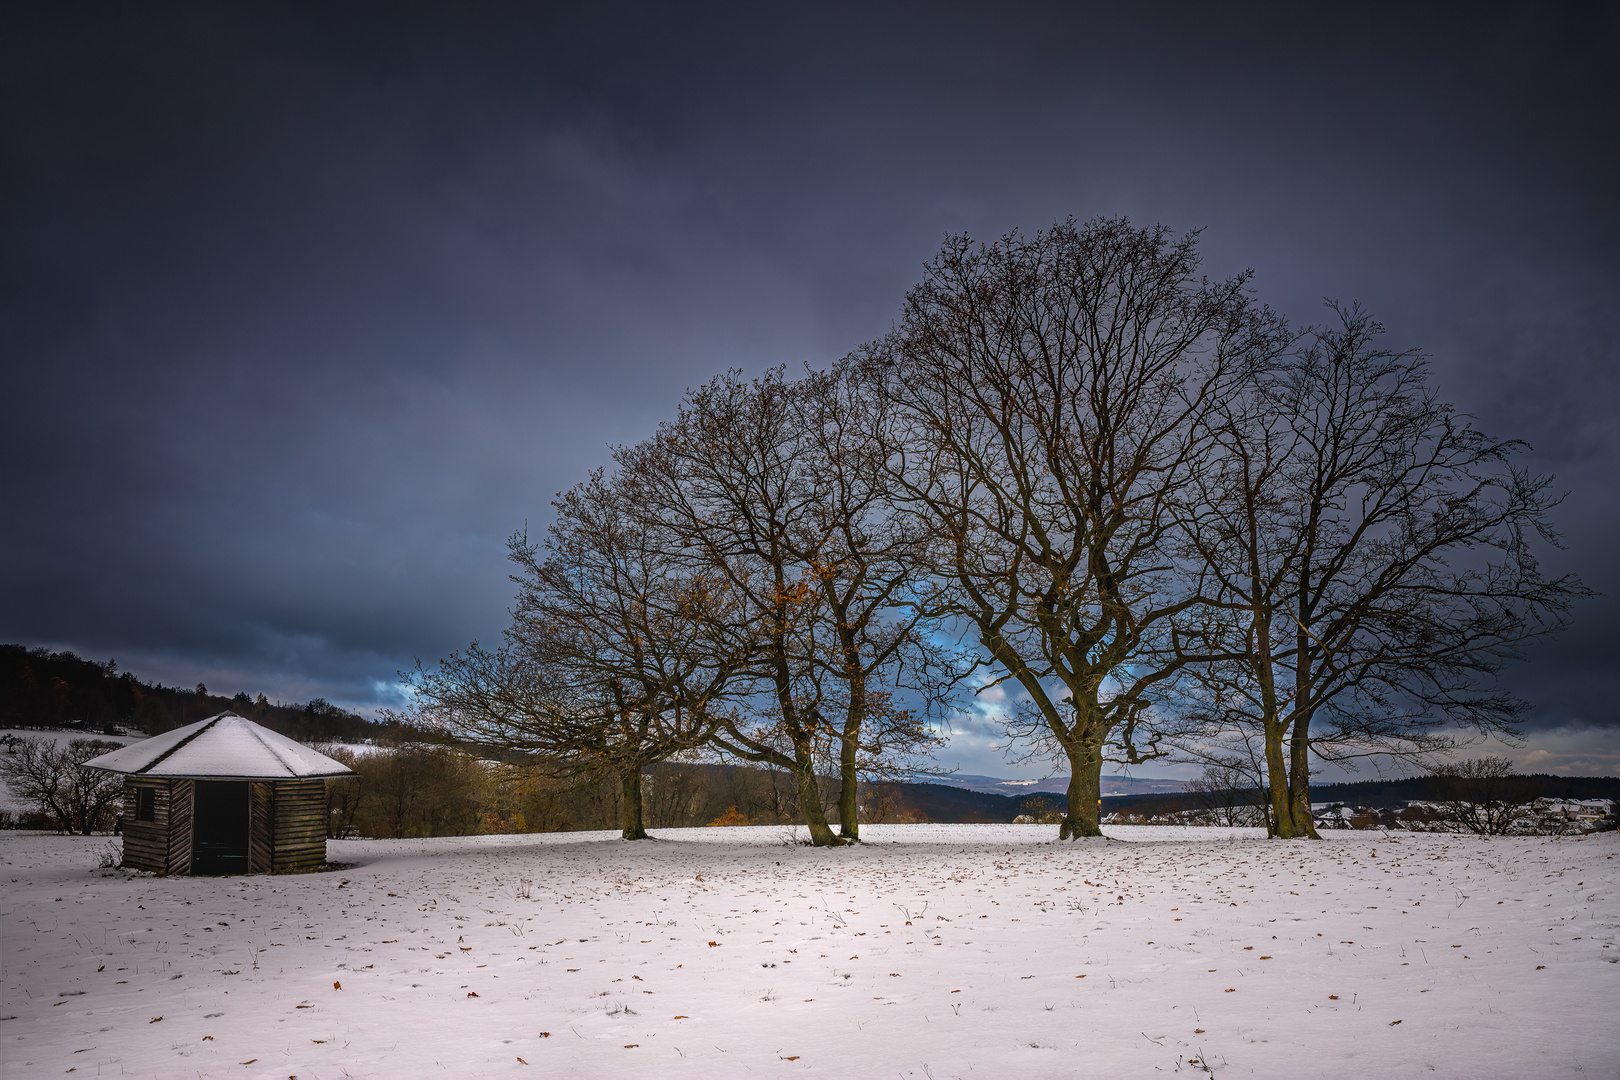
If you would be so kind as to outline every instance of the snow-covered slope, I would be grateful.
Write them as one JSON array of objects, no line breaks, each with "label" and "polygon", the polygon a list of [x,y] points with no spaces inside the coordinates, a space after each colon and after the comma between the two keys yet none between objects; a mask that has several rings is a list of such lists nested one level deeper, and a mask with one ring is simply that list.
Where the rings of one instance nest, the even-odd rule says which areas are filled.
[{"label": "snow-covered slope", "polygon": [[1620,1057],[1612,1010],[1620,988],[1620,839],[1344,834],[1319,843],[1272,843],[1240,829],[1112,828],[1111,840],[1059,845],[1050,826],[873,826],[860,849],[828,852],[786,844],[782,828],[671,830],[644,844],[592,833],[331,843],[332,857],[359,864],[338,874],[204,879],[103,876],[93,869],[107,838],[0,835],[4,998],[0,1053],[7,1079],[65,1075],[277,1077],[558,1076],[605,1077],[1132,1077],[1174,1072],[1285,1077],[1524,1077],[1617,1075]]},{"label": "snow-covered slope", "polygon": [[[1070,778],[1066,775],[1029,780],[1011,780],[971,774],[948,774],[943,776],[917,778],[917,783],[932,783],[961,788],[982,793],[1016,796],[1040,793],[1067,794]],[[1101,777],[1101,792],[1104,796],[1161,793],[1178,793],[1187,790],[1185,781],[1163,778],[1143,778],[1108,775]]]}]

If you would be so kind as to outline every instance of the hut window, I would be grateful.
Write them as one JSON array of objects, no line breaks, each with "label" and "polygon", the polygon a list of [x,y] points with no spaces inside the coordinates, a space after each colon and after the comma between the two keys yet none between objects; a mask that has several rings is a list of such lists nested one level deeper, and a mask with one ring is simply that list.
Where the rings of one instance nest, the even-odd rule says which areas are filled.
[{"label": "hut window", "polygon": [[155,788],[142,786],[136,789],[135,821],[155,821]]}]

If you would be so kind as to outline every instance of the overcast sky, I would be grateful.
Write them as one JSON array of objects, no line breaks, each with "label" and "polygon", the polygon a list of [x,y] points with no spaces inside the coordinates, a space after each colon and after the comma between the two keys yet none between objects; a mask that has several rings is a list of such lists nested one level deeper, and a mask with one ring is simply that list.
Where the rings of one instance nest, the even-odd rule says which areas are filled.
[{"label": "overcast sky", "polygon": [[[1210,274],[1254,268],[1258,295],[1302,324],[1320,318],[1323,297],[1362,301],[1387,327],[1389,344],[1428,351],[1442,392],[1493,434],[1527,440],[1533,469],[1557,474],[1568,549],[1545,557],[1608,596],[1580,606],[1567,635],[1510,674],[1536,707],[1519,761],[1538,770],[1611,774],[1620,769],[1620,572],[1616,568],[1620,297],[1620,9],[1612,4],[1418,5],[886,4],[81,4],[9,3],[0,17],[0,364],[0,640],[72,650],[164,682],[369,708],[389,699],[397,670],[501,633],[511,592],[502,544],[513,530],[548,523],[551,498],[670,415],[682,391],[726,369],[824,363],[890,328],[905,290],[948,232],[983,238],[1106,214],[1197,230]],[[964,723],[945,761],[970,773],[1028,774],[990,751],[991,735]]]}]

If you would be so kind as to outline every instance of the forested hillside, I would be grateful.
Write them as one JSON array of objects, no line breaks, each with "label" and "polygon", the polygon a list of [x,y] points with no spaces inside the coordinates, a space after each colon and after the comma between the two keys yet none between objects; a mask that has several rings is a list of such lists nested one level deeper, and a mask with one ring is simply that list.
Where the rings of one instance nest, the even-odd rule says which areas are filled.
[{"label": "forested hillside", "polygon": [[307,742],[359,741],[387,734],[387,728],[319,699],[304,704],[271,702],[261,693],[254,698],[241,691],[232,696],[210,693],[202,683],[190,689],[144,682],[130,672],[120,672],[114,661],[100,663],[69,653],[0,644],[0,728],[77,728],[99,732],[117,726],[154,735],[229,709],[287,736]]}]

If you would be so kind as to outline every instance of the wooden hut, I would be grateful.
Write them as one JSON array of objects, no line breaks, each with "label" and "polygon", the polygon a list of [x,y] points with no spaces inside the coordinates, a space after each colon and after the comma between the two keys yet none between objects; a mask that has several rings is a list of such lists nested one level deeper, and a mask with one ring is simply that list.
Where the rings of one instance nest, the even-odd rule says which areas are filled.
[{"label": "wooden hut", "polygon": [[229,711],[91,759],[88,766],[126,775],[121,821],[124,866],[165,874],[218,874],[297,871],[317,868],[326,859],[326,779],[354,774],[343,764]]}]

